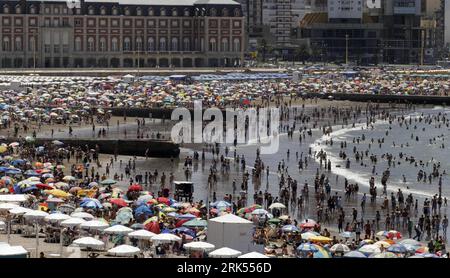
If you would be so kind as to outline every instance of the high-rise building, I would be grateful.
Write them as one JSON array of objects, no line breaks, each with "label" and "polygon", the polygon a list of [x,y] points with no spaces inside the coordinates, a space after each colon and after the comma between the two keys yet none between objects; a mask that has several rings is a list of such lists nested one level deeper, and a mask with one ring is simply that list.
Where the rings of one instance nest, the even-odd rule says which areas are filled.
[{"label": "high-rise building", "polygon": [[445,0],[443,9],[444,11],[444,44],[448,47],[450,47],[450,0]]}]

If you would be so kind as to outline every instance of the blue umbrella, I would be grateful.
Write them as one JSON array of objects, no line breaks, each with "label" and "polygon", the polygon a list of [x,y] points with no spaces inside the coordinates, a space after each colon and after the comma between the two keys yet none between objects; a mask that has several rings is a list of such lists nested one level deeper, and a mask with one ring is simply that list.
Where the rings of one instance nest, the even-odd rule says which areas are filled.
[{"label": "blue umbrella", "polygon": [[147,206],[146,205],[142,205],[138,207],[137,207],[134,212],[135,216],[146,215],[152,215],[153,213],[151,209]]},{"label": "blue umbrella", "polygon": [[196,216],[189,213],[187,214],[179,215],[178,218],[181,219],[191,219],[196,218]]},{"label": "blue umbrella", "polygon": [[293,225],[286,225],[282,227],[282,231],[285,232],[298,232],[300,231],[299,228]]},{"label": "blue umbrella", "polygon": [[347,253],[343,256],[346,258],[367,258],[367,256],[365,256],[362,252],[356,251],[351,251]]},{"label": "blue umbrella", "polygon": [[179,214],[175,212],[171,212],[166,215],[172,217],[176,218],[180,215]]},{"label": "blue umbrella", "polygon": [[387,249],[387,251],[394,253],[407,253],[408,251],[406,247],[400,244],[396,244],[389,246]]},{"label": "blue umbrella", "polygon": [[30,176],[39,176],[41,175],[33,170],[28,170],[24,172],[25,175]]},{"label": "blue umbrella", "polygon": [[15,166],[20,165],[22,165],[26,163],[26,160],[21,159],[18,159],[14,160],[10,163]]},{"label": "blue umbrella", "polygon": [[33,185],[33,186],[28,187],[24,188],[21,189],[21,192],[24,193],[28,192],[39,189],[37,187]]},{"label": "blue umbrella", "polygon": [[319,249],[316,245],[309,243],[303,243],[299,245],[296,250],[300,252],[315,252],[319,251]]},{"label": "blue umbrella", "polygon": [[89,198],[85,198],[81,201],[80,206],[80,207],[89,208],[98,209],[103,207],[100,202],[96,199]]},{"label": "blue umbrella", "polygon": [[172,233],[183,233],[191,236],[194,237],[196,236],[196,233],[192,230],[188,228],[184,227],[178,227],[180,228],[176,228],[172,230]]},{"label": "blue umbrella", "polygon": [[21,174],[23,172],[19,169],[13,168],[7,168],[9,169],[4,172],[7,174],[13,174],[13,175],[17,174]]},{"label": "blue umbrella", "polygon": [[221,200],[223,201],[217,201],[213,203],[211,203],[212,208],[213,207],[216,207],[217,209],[231,207],[232,205],[232,204],[228,202]]}]

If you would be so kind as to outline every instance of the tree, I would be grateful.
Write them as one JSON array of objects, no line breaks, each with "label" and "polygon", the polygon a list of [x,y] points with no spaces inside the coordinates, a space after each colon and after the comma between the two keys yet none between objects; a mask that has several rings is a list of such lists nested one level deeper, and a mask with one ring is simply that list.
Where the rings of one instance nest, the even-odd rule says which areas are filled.
[{"label": "tree", "polygon": [[266,40],[262,38],[261,43],[258,49],[262,56],[262,62],[264,63],[266,59],[266,54],[271,52],[271,47],[268,45]]},{"label": "tree", "polygon": [[306,45],[305,44],[301,44],[295,51],[295,55],[297,59],[298,60],[302,62],[302,64],[305,64],[305,61],[309,59],[310,54],[308,49]]}]

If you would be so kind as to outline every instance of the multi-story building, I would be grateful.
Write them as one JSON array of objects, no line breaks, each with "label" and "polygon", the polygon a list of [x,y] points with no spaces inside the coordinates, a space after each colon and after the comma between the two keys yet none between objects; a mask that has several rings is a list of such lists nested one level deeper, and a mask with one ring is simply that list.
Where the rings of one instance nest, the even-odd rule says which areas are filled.
[{"label": "multi-story building", "polygon": [[450,0],[445,0],[443,7],[442,7],[444,15],[444,23],[443,27],[444,31],[444,43],[448,49],[450,46]]},{"label": "multi-story building", "polygon": [[2,67],[168,67],[237,66],[242,64],[245,38],[244,21],[240,4],[231,0],[81,0],[77,6],[58,0],[5,1],[0,0],[0,18],[1,39],[0,58]]}]

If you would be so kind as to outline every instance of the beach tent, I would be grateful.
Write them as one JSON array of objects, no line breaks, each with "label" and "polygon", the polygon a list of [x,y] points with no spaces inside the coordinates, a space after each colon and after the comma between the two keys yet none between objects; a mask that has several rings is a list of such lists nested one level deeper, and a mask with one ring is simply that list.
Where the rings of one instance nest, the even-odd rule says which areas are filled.
[{"label": "beach tent", "polygon": [[226,246],[238,250],[242,252],[249,252],[254,251],[253,244],[250,243],[252,238],[253,222],[247,220],[238,216],[231,214],[225,214],[225,215],[214,218],[208,220],[208,241],[212,244],[219,248]]}]

